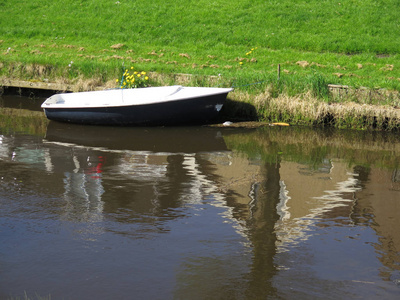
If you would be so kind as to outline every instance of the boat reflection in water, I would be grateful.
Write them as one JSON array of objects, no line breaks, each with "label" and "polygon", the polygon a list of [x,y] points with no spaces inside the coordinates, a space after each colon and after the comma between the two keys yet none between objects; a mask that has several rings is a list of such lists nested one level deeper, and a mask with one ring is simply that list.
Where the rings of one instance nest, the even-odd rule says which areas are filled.
[{"label": "boat reflection in water", "polygon": [[50,142],[69,143],[84,147],[90,147],[95,150],[138,151],[176,153],[191,153],[221,151],[228,151],[221,133],[221,129],[194,126],[194,127],[121,127],[99,126],[84,126],[72,124],[66,124],[54,122],[50,122],[44,139]]},{"label": "boat reflection in water", "polygon": [[[201,127],[175,128],[134,128],[124,127],[120,128],[76,125],[50,122],[44,141],[49,150],[51,163],[56,173],[59,168],[64,174],[65,198],[68,202],[66,214],[71,218],[78,218],[82,221],[98,220],[105,204],[110,210],[130,207],[134,216],[125,216],[128,223],[131,218],[149,219],[149,214],[165,217],[176,214],[178,210],[188,204],[200,203],[206,195],[213,193],[215,199],[219,197],[218,189],[209,177],[209,170],[213,160],[228,160],[226,145],[219,129]],[[118,221],[125,221],[119,217]]]}]

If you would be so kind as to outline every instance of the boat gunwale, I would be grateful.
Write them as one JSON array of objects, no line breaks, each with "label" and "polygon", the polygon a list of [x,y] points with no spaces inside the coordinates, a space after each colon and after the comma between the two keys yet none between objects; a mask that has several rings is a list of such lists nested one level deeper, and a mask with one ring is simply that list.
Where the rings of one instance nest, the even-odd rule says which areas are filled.
[{"label": "boat gunwale", "polygon": [[[151,105],[169,102],[181,101],[190,100],[197,98],[209,97],[217,95],[227,94],[233,90],[233,88],[227,88],[205,87],[194,87],[172,86],[167,87],[177,87],[177,90],[163,98],[152,101],[145,101],[137,102],[129,101],[125,102],[121,99],[119,103],[108,103],[106,104],[96,103],[96,105],[70,105],[64,103],[60,104],[55,103],[45,104],[51,97],[45,100],[41,106],[42,109],[82,109],[105,108],[117,108],[139,106]],[[173,97],[174,95],[176,96],[179,91],[183,91],[185,89],[207,89],[212,92],[187,96]],[[116,91],[121,90],[117,88],[101,91],[97,91],[79,92],[80,94],[85,93],[95,93],[111,91]],[[62,94],[57,94],[52,96],[57,96],[70,95],[74,93],[64,93]],[[122,91],[129,89],[121,89]],[[157,88],[164,88],[162,87],[154,87]]]}]

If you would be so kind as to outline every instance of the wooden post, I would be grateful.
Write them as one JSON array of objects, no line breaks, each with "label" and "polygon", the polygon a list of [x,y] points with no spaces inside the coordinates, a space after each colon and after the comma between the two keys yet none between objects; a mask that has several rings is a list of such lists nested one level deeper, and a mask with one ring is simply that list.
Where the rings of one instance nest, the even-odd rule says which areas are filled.
[{"label": "wooden post", "polygon": [[278,82],[280,79],[280,64],[278,64],[277,74]]}]

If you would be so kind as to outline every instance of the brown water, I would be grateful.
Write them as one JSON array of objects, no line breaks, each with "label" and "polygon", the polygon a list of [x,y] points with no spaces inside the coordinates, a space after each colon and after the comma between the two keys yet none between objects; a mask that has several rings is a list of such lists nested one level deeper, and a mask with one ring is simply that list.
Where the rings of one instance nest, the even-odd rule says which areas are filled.
[{"label": "brown water", "polygon": [[0,128],[0,299],[39,295],[53,299],[344,299],[349,298],[398,299],[400,290],[400,140],[396,134],[272,127],[255,130],[222,129],[197,127],[165,128],[136,128],[90,127],[50,123],[45,133],[13,132],[12,128]]}]

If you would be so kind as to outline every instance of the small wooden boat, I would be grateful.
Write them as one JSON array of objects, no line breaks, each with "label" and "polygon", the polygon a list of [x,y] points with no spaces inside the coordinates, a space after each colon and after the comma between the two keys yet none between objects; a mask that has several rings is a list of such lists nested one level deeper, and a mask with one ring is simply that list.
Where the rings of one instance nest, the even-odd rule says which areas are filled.
[{"label": "small wooden boat", "polygon": [[56,121],[82,124],[101,125],[143,126],[166,125],[200,124],[208,123],[216,118],[224,103],[227,95],[232,89],[226,88],[190,87],[176,86],[168,86],[164,87],[155,87],[131,89],[114,89],[102,91],[57,94],[50,97],[41,105],[48,119]]}]

